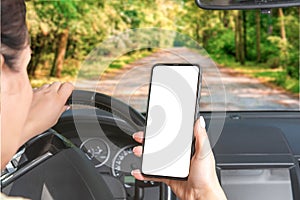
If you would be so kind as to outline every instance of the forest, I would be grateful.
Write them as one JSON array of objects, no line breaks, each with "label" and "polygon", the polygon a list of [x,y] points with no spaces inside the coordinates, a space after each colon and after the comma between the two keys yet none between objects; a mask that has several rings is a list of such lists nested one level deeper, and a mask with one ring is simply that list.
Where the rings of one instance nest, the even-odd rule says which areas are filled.
[{"label": "forest", "polygon": [[[299,93],[299,21],[300,7],[273,9],[271,14],[261,14],[261,10],[233,11],[210,11],[199,9],[193,0],[126,0],[122,1],[88,0],[81,1],[69,0],[52,1],[34,0],[26,0],[27,10],[27,23],[30,34],[31,46],[33,52],[31,61],[28,70],[33,85],[37,86],[43,83],[43,80],[54,80],[58,78],[71,81],[75,79],[81,63],[90,52],[100,43],[108,37],[132,29],[146,27],[156,27],[173,30],[189,36],[199,43],[220,66],[231,67],[238,71],[257,77],[263,78],[293,93]],[[139,52],[135,52],[134,59],[140,57]],[[148,55],[142,52],[141,56]],[[131,62],[135,59],[123,63]]]}]

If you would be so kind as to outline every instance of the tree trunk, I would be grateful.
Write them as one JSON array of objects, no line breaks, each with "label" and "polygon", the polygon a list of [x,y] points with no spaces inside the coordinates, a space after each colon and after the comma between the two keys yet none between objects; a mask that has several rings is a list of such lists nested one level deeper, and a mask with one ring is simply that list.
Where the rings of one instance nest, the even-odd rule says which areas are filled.
[{"label": "tree trunk", "polygon": [[242,15],[243,31],[243,45],[244,43],[243,49],[244,53],[243,53],[245,58],[247,58],[247,25],[246,12],[244,11],[242,11]]},{"label": "tree trunk", "polygon": [[243,33],[244,35],[244,30],[243,19],[242,12],[244,11],[238,11],[238,28],[239,26],[238,33],[239,43],[238,47],[239,55],[239,60],[242,65],[246,64],[245,63],[245,53],[244,49],[245,43]]},{"label": "tree trunk", "polygon": [[282,42],[281,47],[281,51],[280,55],[281,63],[283,67],[287,67],[286,66],[288,54],[288,42],[286,36],[285,25],[284,20],[284,16],[282,8],[279,8],[278,13],[279,13],[280,27],[280,31]]},{"label": "tree trunk", "polygon": [[200,26],[198,22],[197,21],[195,33],[196,35],[196,41],[199,42],[200,42],[200,35],[199,37]]},{"label": "tree trunk", "polygon": [[282,8],[279,8],[278,12],[279,12],[280,25],[280,29],[281,37],[283,41],[286,41],[286,34],[285,29],[284,16]]},{"label": "tree trunk", "polygon": [[256,62],[258,62],[259,63],[261,59],[261,52],[260,48],[261,36],[261,32],[260,17],[260,12],[262,11],[258,10],[256,12]]},{"label": "tree trunk", "polygon": [[43,35],[39,35],[35,38],[30,38],[35,41],[31,46],[32,51],[33,49],[34,54],[33,54],[30,62],[27,68],[27,71],[30,77],[35,77],[36,75],[36,71],[41,59],[42,53],[43,55],[43,50],[45,46],[45,37]]},{"label": "tree trunk", "polygon": [[63,68],[63,64],[66,51],[67,43],[68,41],[69,31],[68,29],[64,29],[60,35],[59,41],[56,53],[55,52],[55,57],[53,65],[51,71],[50,76],[54,76],[55,73],[55,77],[59,78],[61,77],[61,73]]},{"label": "tree trunk", "polygon": [[57,48],[55,51],[54,60],[52,64],[52,66],[50,72],[50,76],[53,77],[55,76],[56,67],[57,53]]},{"label": "tree trunk", "polygon": [[229,11],[225,10],[223,12],[223,17],[222,22],[223,20],[223,25],[226,29],[227,28],[229,27],[229,23],[228,12]]},{"label": "tree trunk", "polygon": [[239,11],[234,11],[236,12],[235,15],[235,59],[238,63],[240,60],[240,50],[239,52],[240,40],[239,34],[240,30],[239,32],[240,26],[239,15]]}]

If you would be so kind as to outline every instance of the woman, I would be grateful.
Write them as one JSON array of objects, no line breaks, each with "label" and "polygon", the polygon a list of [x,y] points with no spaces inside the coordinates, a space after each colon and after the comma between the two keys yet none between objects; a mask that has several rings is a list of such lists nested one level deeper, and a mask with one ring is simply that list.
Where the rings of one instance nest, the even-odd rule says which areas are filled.
[{"label": "woman", "polygon": [[29,81],[26,69],[31,57],[31,53],[28,33],[25,21],[26,13],[26,8],[23,0],[1,0],[1,47],[0,51],[1,65],[1,169],[3,169],[22,144],[36,135],[46,130],[55,124],[62,112],[66,109],[65,102],[70,95],[73,89],[72,84],[68,83],[63,84],[56,82],[50,85],[45,85],[40,88],[33,91]]},{"label": "woman", "polygon": [[[21,145],[29,139],[46,130],[55,124],[62,112],[66,109],[65,102],[73,90],[73,86],[69,83],[62,84],[57,82],[50,85],[45,85],[40,88],[33,91],[30,85],[26,69],[30,59],[30,50],[27,30],[25,21],[26,11],[24,0],[1,0],[1,49],[0,53],[1,63],[1,123],[1,169],[3,169]],[[167,179],[147,179],[148,180],[159,181],[168,184],[180,199],[226,199],[223,191],[220,185],[216,174],[214,157],[211,151],[205,151],[204,144],[207,138],[204,119],[201,117],[195,124],[194,132],[196,139],[196,151],[191,162],[190,175],[187,181],[182,181]],[[134,170],[132,173],[135,178],[141,180],[146,180],[141,174],[139,170]],[[142,143],[143,133],[139,132],[133,135],[134,139],[138,142]],[[141,156],[142,146],[134,147],[134,152],[137,156]],[[207,155],[203,152],[209,152]]]}]

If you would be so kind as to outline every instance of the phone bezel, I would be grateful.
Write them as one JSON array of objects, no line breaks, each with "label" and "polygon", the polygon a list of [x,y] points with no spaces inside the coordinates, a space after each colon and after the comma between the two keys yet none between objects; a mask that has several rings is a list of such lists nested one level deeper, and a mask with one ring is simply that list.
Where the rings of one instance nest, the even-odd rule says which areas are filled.
[{"label": "phone bezel", "polygon": [[[189,174],[185,177],[166,176],[147,174],[145,174],[142,169],[144,153],[144,148],[147,124],[149,108],[150,97],[151,91],[153,72],[155,67],[162,66],[194,66],[198,68],[198,79],[197,84],[196,99],[195,103],[196,102],[194,114],[194,120],[193,127],[198,116],[199,118],[198,114],[200,110],[200,106],[199,106],[201,94],[202,80],[202,72],[201,68],[198,64],[188,63],[157,63],[152,67],[151,71],[149,87],[148,94],[147,107],[145,120],[144,135],[145,133],[143,140],[143,147],[141,165],[141,171],[142,175],[146,177],[161,178],[167,178],[171,179],[184,180],[188,179]],[[194,130],[193,128],[193,132],[191,140],[193,141],[194,135]],[[191,156],[190,156],[192,159],[193,151],[194,150],[191,150]],[[193,149],[193,146],[194,142],[192,142],[191,149]],[[189,166],[190,168],[190,163]]]}]

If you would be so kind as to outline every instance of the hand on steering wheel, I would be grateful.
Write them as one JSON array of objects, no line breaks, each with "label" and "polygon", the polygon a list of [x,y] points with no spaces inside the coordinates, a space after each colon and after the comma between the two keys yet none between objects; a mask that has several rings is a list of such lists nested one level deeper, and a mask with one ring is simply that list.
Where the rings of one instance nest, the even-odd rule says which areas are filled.
[{"label": "hand on steering wheel", "polygon": [[21,145],[27,141],[31,138],[43,132],[54,125],[57,121],[60,116],[67,108],[65,104],[68,98],[72,92],[74,88],[71,83],[65,83],[55,82],[51,84],[46,84],[39,88],[33,90],[33,97],[29,113],[27,117],[21,141],[20,140]]},{"label": "hand on steering wheel", "polygon": [[[195,147],[195,153],[191,161],[190,172],[189,176],[187,180],[178,180],[163,178],[153,178],[145,177],[141,174],[140,170],[133,170],[132,174],[136,179],[141,180],[148,180],[153,181],[162,182],[170,186],[173,192],[181,199],[206,199],[210,200],[221,199],[227,199],[219,183],[215,169],[215,160],[212,152],[210,148],[208,137],[205,128],[205,122],[202,116],[195,124],[194,128],[194,132],[196,140]],[[144,132],[138,132],[133,135],[133,137],[137,142],[141,143],[143,142]],[[138,146],[133,149],[135,155],[140,157],[142,154],[142,146]]]}]

